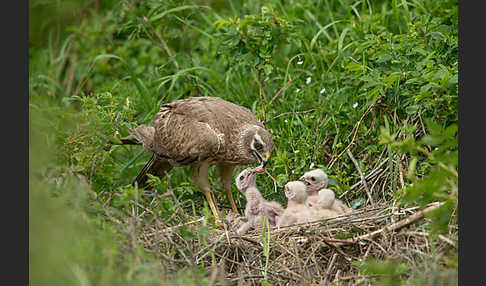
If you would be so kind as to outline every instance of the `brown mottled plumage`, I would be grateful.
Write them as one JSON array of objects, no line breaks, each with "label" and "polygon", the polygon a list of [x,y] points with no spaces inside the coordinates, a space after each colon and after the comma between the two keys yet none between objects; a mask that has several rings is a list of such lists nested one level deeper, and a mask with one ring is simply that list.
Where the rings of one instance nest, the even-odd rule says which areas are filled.
[{"label": "brown mottled plumage", "polygon": [[217,209],[212,199],[208,176],[209,165],[216,165],[220,172],[221,179],[230,201],[233,211],[238,212],[231,193],[231,179],[234,168],[241,165],[261,163],[257,170],[262,172],[274,148],[274,143],[271,135],[249,109],[232,103],[216,97],[190,97],[162,105],[152,122],[152,126],[141,125],[131,131],[131,135],[144,146],[147,151],[153,153],[152,157],[143,168],[135,180],[139,186],[145,186],[147,178],[146,172],[163,178],[165,172],[176,166],[191,165],[193,183],[204,191],[214,215],[219,220]]}]

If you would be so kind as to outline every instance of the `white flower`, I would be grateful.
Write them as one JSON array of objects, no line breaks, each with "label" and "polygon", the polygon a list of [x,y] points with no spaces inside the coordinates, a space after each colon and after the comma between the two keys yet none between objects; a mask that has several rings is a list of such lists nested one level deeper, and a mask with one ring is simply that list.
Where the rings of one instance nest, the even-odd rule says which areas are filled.
[{"label": "white flower", "polygon": [[326,90],[324,87],[322,90],[321,88],[320,94],[324,94],[322,93],[326,92]]},{"label": "white flower", "polygon": [[354,103],[352,107],[355,108],[359,105],[358,104],[357,102],[355,103]]},{"label": "white flower", "polygon": [[296,154],[300,152],[299,150],[295,150],[294,153],[296,153]]},{"label": "white flower", "polygon": [[311,163],[309,168],[311,169],[315,166],[313,162]]},{"label": "white flower", "polygon": [[312,79],[310,78],[312,77],[307,77],[306,80],[306,84],[310,84]]},{"label": "white flower", "polygon": [[303,60],[301,60],[297,62],[298,65],[302,65],[303,64]]},{"label": "white flower", "polygon": [[286,123],[288,123],[288,120],[286,119],[283,121]]},{"label": "white flower", "polygon": [[297,93],[300,92],[301,89],[297,88],[295,92]]}]

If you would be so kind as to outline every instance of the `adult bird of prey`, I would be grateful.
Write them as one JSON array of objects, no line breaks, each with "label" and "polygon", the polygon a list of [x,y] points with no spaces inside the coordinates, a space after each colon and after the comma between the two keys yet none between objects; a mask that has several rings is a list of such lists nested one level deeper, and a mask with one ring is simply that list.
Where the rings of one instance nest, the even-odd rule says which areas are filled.
[{"label": "adult bird of prey", "polygon": [[203,190],[212,212],[216,219],[220,221],[217,207],[213,200],[208,175],[208,169],[210,165],[216,165],[219,172],[220,178],[234,212],[239,213],[231,192],[232,176],[233,170],[238,166],[259,163],[259,167],[254,168],[256,172],[263,172],[274,148],[274,142],[270,133],[248,108],[229,102],[217,97],[190,97],[162,105],[152,122],[151,126],[140,125],[129,132],[148,152],[153,154],[134,181],[141,187],[146,185],[147,173],[163,178],[167,172],[175,166],[190,165],[191,182]]}]

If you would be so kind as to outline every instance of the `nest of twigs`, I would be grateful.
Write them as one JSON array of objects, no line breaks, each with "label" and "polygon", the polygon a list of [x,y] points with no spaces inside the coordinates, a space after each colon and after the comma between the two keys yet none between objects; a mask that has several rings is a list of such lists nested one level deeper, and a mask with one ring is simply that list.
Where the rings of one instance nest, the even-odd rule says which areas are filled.
[{"label": "nest of twigs", "polygon": [[[208,226],[204,218],[198,218],[187,223],[169,227],[161,221],[146,227],[139,233],[137,240],[143,244],[145,250],[156,253],[162,260],[166,260],[167,271],[198,265],[204,265],[212,269],[211,279],[214,284],[260,285],[261,281],[265,280],[275,285],[325,285],[336,280],[346,285],[371,282],[373,278],[359,273],[358,269],[352,262],[360,262],[372,257],[378,259],[398,257],[411,261],[415,255],[425,255],[431,252],[431,247],[427,232],[418,230],[408,231],[407,227],[420,221],[424,222],[426,214],[440,206],[440,203],[434,203],[421,210],[417,207],[400,208],[396,206],[383,205],[360,209],[348,214],[326,220],[280,228],[274,228],[269,231],[253,230],[241,236],[229,230],[226,225]],[[444,236],[434,242],[435,250],[454,246],[454,242]],[[183,233],[193,233],[198,235],[188,240]]]}]

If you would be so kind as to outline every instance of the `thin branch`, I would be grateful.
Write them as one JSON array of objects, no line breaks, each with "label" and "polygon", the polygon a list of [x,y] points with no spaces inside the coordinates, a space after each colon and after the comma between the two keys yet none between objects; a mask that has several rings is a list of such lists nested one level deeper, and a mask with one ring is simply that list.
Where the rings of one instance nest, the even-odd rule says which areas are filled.
[{"label": "thin branch", "polygon": [[275,183],[279,186],[278,187],[282,188],[283,186],[274,178],[273,177],[265,168],[264,171],[274,182]]},{"label": "thin branch", "polygon": [[263,124],[265,125],[267,121],[266,120],[265,105],[263,97],[263,91],[261,81],[261,72],[262,70],[257,67],[256,66],[257,72],[257,79],[259,87],[259,93],[260,101],[262,106],[263,120]]},{"label": "thin branch", "polygon": [[384,227],[380,229],[354,238],[348,239],[344,242],[337,243],[336,245],[353,244],[365,239],[371,239],[382,233],[386,231],[390,232],[391,231],[397,230],[404,227],[409,225],[425,217],[425,215],[438,208],[444,204],[443,202],[439,202],[436,204],[434,204],[408,217],[393,224]]},{"label": "thin branch", "polygon": [[370,192],[370,190],[367,183],[362,171],[360,167],[359,168],[359,164],[357,161],[354,157],[349,149],[345,150],[352,161],[356,168],[361,178],[361,180],[363,184],[369,199],[372,206],[374,206],[374,202]]},{"label": "thin branch", "polygon": [[[385,159],[385,160],[381,162],[378,166],[365,177],[366,180],[369,180],[376,175],[382,172],[384,170],[380,169],[388,160],[388,158]],[[346,190],[344,193],[339,196],[339,198],[342,198],[345,194],[359,186],[359,185],[363,183],[363,182],[361,179],[360,181],[351,186],[350,189]]]},{"label": "thin branch", "polygon": [[322,285],[327,285],[327,279],[332,270],[335,261],[337,256],[337,253],[334,253],[332,257],[328,267],[324,276],[323,282]]},{"label": "thin branch", "polygon": [[244,275],[246,276],[242,276],[235,278],[231,279],[230,282],[235,282],[239,280],[256,279],[260,278],[264,278],[264,276],[262,275]]},{"label": "thin branch", "polygon": [[[351,141],[344,149],[339,155],[332,159],[328,166],[327,165],[327,169],[330,169],[340,156],[346,152],[346,150],[348,150],[354,142],[355,139],[360,125],[364,118],[368,113],[376,104],[377,103],[372,103],[363,114],[357,123],[354,129],[354,133]],[[378,97],[381,98],[381,97],[382,96]]]},{"label": "thin branch", "polygon": [[[167,192],[171,195],[171,196],[178,207],[182,209],[182,205],[181,204],[175,195],[171,186],[171,178],[170,174],[166,171],[165,172],[167,178],[168,188]],[[174,211],[177,212],[177,211],[178,210]]]}]

